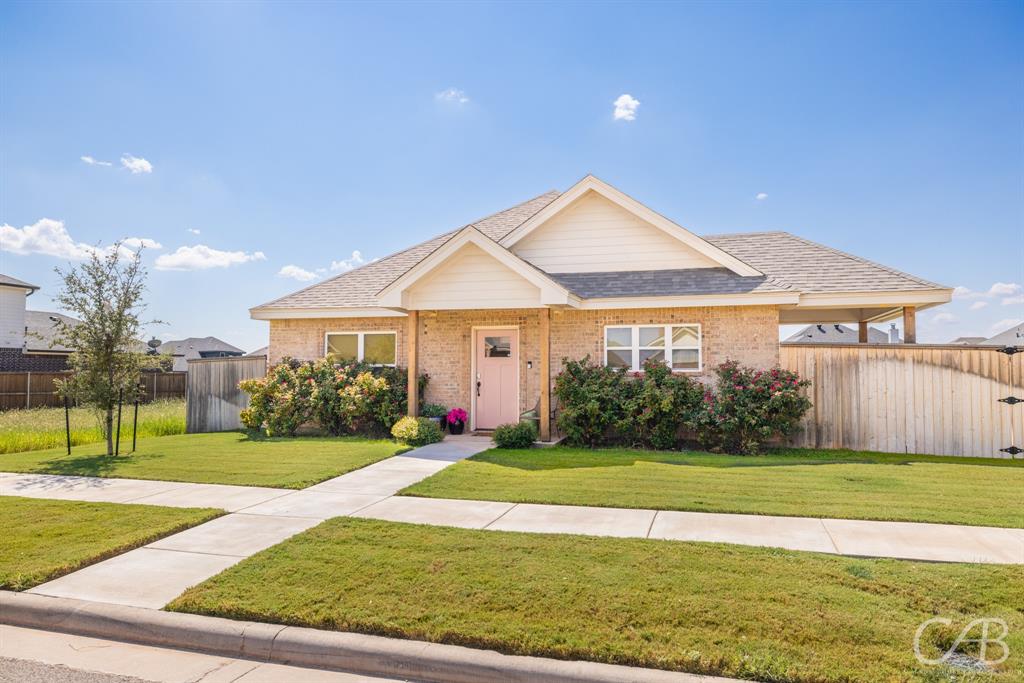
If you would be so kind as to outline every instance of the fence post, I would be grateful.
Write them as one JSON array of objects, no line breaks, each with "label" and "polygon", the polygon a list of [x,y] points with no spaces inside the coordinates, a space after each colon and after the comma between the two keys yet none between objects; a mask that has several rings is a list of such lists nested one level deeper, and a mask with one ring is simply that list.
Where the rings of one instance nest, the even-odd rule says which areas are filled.
[{"label": "fence post", "polygon": [[31,408],[31,372],[26,372],[26,409]]}]

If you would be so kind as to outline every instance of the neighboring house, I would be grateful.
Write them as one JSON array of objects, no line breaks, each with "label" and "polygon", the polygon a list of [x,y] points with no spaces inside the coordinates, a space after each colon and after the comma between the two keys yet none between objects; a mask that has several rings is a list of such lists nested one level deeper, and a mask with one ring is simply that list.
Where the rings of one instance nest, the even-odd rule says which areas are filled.
[{"label": "neighboring house", "polygon": [[1003,346],[1020,346],[1024,345],[1024,323],[1020,323],[1000,333],[981,342],[982,345]]},{"label": "neighboring house", "polygon": [[67,357],[73,351],[56,343],[59,320],[71,325],[80,324],[77,319],[55,312],[27,310],[27,300],[39,287],[0,273],[0,371],[60,372],[67,368]]},{"label": "neighboring house", "polygon": [[[784,340],[787,343],[859,343],[859,331],[841,324],[817,324],[808,326]],[[894,322],[891,325],[888,333],[877,328],[868,326],[867,331],[868,335],[867,344],[902,343]]]},{"label": "neighboring house", "polygon": [[269,351],[269,346],[265,346],[248,353],[244,355],[248,357],[261,356],[267,356]]},{"label": "neighboring house", "polygon": [[[700,237],[590,175],[564,193],[551,192],[333,278],[251,309],[251,318],[270,321],[269,360],[332,357],[403,366],[430,376],[424,400],[470,411],[472,429],[490,429],[502,423],[516,422],[521,412],[539,406],[541,439],[550,438],[551,386],[564,358],[591,360],[638,371],[646,359],[667,361],[677,371],[704,377],[727,358],[762,368],[779,363],[779,324],[884,322],[903,316],[906,342],[915,342],[915,312],[950,301],[951,289],[780,231]],[[409,412],[418,411],[414,394]]]},{"label": "neighboring house", "polygon": [[947,344],[956,345],[980,345],[985,341],[986,337],[970,336],[961,336],[952,340]]},{"label": "neighboring house", "polygon": [[181,340],[164,342],[155,348],[157,353],[171,356],[173,360],[172,371],[187,371],[189,360],[204,358],[212,358],[235,357],[244,355],[244,351],[217,338],[210,336],[202,338],[189,338]]}]

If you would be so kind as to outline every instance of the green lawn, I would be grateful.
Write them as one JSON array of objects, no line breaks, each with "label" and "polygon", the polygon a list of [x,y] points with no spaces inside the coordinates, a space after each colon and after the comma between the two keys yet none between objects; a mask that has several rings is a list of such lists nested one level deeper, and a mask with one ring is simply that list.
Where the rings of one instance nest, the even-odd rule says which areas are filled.
[{"label": "green lawn", "polygon": [[375,440],[352,437],[333,438],[325,437],[269,438],[250,436],[237,431],[207,434],[192,434],[145,439],[138,442],[138,450],[132,455],[107,456],[103,444],[93,444],[75,448],[69,458],[62,448],[0,455],[0,471],[92,476],[277,487],[298,489],[362,467],[406,449],[390,440]]},{"label": "green lawn", "polygon": [[0,589],[23,590],[219,516],[224,511],[212,509],[159,507],[143,505],[48,500],[5,496],[0,498],[0,517],[3,521],[4,530],[0,537]]},{"label": "green lawn", "polygon": [[947,523],[1024,528],[1024,460],[911,456],[843,451],[795,450],[754,457],[730,456],[692,452],[659,452],[618,449],[598,450],[554,448],[522,450],[490,450],[458,463],[400,492],[405,495],[502,501],[696,511]]},{"label": "green lawn", "polygon": [[[0,454],[62,447],[66,445],[65,412],[63,408],[34,408],[9,410],[0,413]],[[157,401],[139,406],[138,434],[139,438],[185,433],[185,400],[178,399]],[[69,411],[72,446],[103,441],[95,411],[86,408],[74,408]],[[130,446],[132,435],[132,406],[125,406],[122,416],[121,438],[123,447],[126,442]]]},{"label": "green lawn", "polygon": [[867,560],[732,545],[466,530],[337,517],[250,558],[182,594],[167,609],[235,618],[358,632],[495,649],[507,653],[590,660],[774,681],[809,683],[918,680],[911,640],[919,623],[937,614],[954,619],[955,628],[926,632],[925,653],[933,655],[936,642],[952,642],[959,630],[975,616],[1001,617],[1008,622],[1011,657],[1002,667],[1020,673],[1024,662],[1024,576],[1020,567]]}]

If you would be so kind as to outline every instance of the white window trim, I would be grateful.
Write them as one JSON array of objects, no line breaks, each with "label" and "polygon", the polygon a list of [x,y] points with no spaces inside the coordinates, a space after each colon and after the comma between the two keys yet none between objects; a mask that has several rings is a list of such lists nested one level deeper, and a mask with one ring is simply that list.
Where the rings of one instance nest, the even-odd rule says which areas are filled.
[{"label": "white window trim", "polygon": [[[676,347],[672,347],[672,327],[683,326],[696,328],[698,337],[696,347],[690,346],[682,346],[677,348],[688,350],[698,350],[698,361],[697,368],[691,369],[686,368],[672,369],[674,373],[703,373],[703,338],[701,323],[677,322],[670,323],[651,323],[630,325],[624,324],[604,325],[602,342],[603,346],[604,365],[608,366],[608,356],[609,348],[607,342],[609,329],[631,329],[631,343],[629,348],[631,352],[631,365],[630,372],[642,372],[642,365],[639,361],[640,351],[644,349],[649,350],[662,350],[662,347],[641,347],[639,343],[639,328],[660,327],[664,328],[665,345],[664,350],[667,363],[671,366],[672,352]],[[619,350],[626,347],[614,347]]]},{"label": "white window trim", "polygon": [[364,354],[364,336],[368,334],[372,335],[377,334],[381,335],[388,334],[392,335],[394,339],[395,353],[395,363],[387,364],[370,364],[376,367],[396,367],[398,358],[397,347],[398,336],[397,331],[391,330],[375,330],[355,331],[344,330],[340,331],[331,331],[325,332],[324,337],[323,354],[325,358],[328,354],[329,345],[328,340],[331,335],[357,335],[357,362],[363,362]]}]

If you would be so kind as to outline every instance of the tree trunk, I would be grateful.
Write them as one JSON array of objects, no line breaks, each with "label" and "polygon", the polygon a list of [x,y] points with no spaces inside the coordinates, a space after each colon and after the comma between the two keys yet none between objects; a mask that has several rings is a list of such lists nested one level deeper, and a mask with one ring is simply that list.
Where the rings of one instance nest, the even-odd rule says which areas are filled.
[{"label": "tree trunk", "polygon": [[107,455],[114,455],[113,434],[112,435],[113,428],[113,407],[108,407],[106,411],[105,421],[106,429]]}]

